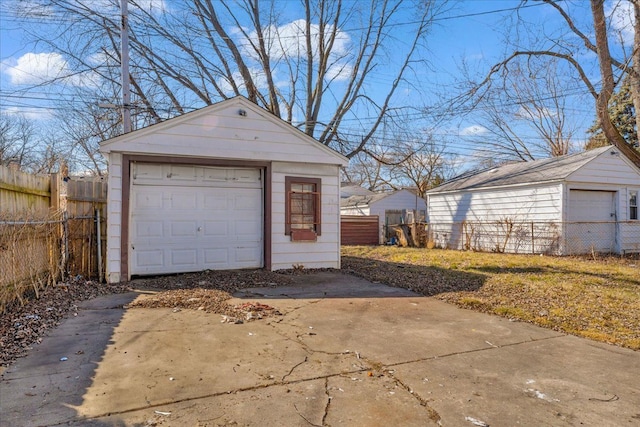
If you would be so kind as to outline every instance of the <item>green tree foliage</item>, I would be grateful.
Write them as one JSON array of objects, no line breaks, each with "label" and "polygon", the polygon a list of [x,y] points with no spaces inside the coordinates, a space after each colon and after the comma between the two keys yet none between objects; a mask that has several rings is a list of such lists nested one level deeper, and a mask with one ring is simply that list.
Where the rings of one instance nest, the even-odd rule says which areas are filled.
[{"label": "green tree foliage", "polygon": [[[636,127],[636,114],[633,101],[630,84],[630,79],[626,78],[623,82],[618,91],[613,94],[609,103],[609,115],[613,124],[618,130],[627,143],[633,147],[639,149],[638,131]],[[591,135],[585,146],[587,150],[607,145],[609,144],[600,126],[599,120],[596,119],[587,132]]]}]

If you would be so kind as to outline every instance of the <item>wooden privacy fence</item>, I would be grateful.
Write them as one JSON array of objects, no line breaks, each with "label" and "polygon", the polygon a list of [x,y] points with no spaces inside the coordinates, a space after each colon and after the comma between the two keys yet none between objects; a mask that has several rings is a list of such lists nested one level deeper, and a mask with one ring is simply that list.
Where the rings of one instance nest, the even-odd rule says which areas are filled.
[{"label": "wooden privacy fence", "polygon": [[376,215],[369,216],[341,215],[341,245],[379,245],[379,217]]},{"label": "wooden privacy fence", "polygon": [[87,277],[103,279],[105,253],[101,250],[106,240],[106,183],[99,178],[86,178],[70,179],[56,174],[37,176],[0,166],[0,313],[13,300],[22,300],[25,293],[30,291],[36,294],[45,286],[67,275],[81,275]]}]

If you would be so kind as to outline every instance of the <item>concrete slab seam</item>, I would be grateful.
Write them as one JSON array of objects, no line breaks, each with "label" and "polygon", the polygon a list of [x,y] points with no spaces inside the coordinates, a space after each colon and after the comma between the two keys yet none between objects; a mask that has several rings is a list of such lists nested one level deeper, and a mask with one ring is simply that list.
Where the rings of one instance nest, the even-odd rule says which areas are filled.
[{"label": "concrete slab seam", "polygon": [[491,346],[486,348],[481,348],[450,353],[442,355],[431,356],[429,357],[406,361],[387,364],[386,367],[393,367],[405,365],[420,362],[439,359],[461,355],[494,350],[516,346],[524,344],[561,338],[569,336],[565,334],[561,334],[537,339],[533,338],[529,340],[512,343],[501,345],[495,345],[491,344]]},{"label": "concrete slab seam", "polygon": [[254,386],[238,388],[237,389],[184,398],[183,399],[171,400],[128,409],[120,411],[113,411],[106,413],[98,414],[86,417],[70,419],[63,422],[57,425],[62,425],[67,424],[71,421],[75,421],[92,420],[115,415],[121,415],[135,412],[147,409],[151,409],[186,402],[196,401],[216,397],[244,392],[271,388],[272,387],[292,385],[336,377],[342,377],[363,372],[368,369],[364,368],[350,371],[346,371],[338,373],[318,376],[290,381],[276,381],[271,383]]}]

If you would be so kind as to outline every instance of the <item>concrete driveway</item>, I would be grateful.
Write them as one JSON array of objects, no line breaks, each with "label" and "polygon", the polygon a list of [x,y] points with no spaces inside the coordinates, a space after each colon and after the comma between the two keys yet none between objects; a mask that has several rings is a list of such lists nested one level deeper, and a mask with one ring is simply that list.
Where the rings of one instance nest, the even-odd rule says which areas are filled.
[{"label": "concrete driveway", "polygon": [[252,289],[237,295],[239,302],[259,301],[278,308],[284,315],[240,324],[221,323],[219,315],[192,310],[152,309],[122,309],[121,305],[144,295],[137,293],[104,297],[84,303],[78,315],[65,321],[26,356],[4,372],[0,388],[0,422],[2,426],[48,426],[73,424],[99,426],[430,426],[613,426],[640,425],[640,352],[601,344],[522,323],[460,309],[431,298],[336,273],[325,272],[296,276],[294,286]]}]

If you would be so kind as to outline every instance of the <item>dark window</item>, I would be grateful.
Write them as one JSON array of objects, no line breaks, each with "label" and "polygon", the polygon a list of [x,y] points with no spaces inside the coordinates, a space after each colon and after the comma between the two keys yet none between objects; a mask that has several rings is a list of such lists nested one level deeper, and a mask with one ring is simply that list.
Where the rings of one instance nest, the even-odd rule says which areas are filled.
[{"label": "dark window", "polygon": [[286,193],[285,214],[285,234],[290,235],[297,230],[309,232],[313,232],[317,236],[321,234],[321,212],[320,208],[321,192],[321,180],[316,178],[290,177],[285,177],[285,189]]},{"label": "dark window", "polygon": [[630,191],[629,204],[629,219],[632,220],[638,220],[638,192],[636,191],[632,191],[631,193]]}]

